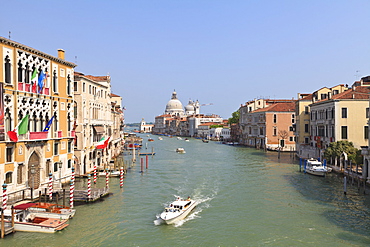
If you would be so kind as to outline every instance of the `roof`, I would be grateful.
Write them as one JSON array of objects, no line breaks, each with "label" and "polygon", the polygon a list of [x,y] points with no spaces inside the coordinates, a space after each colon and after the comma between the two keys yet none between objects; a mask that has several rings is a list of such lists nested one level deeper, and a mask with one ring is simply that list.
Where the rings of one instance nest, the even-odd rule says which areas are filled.
[{"label": "roof", "polygon": [[271,105],[264,108],[261,108],[254,111],[252,111],[252,113],[259,112],[295,112],[295,101],[293,101],[289,103],[276,103]]},{"label": "roof", "polygon": [[330,100],[341,100],[345,99],[358,100],[368,100],[369,98],[370,89],[366,86],[355,86],[341,93],[333,95],[332,96],[330,99],[325,99],[315,102],[316,103],[320,103],[327,102]]},{"label": "roof", "polygon": [[0,36],[0,43],[2,43],[10,46],[30,52],[36,54],[36,55],[46,57],[46,58],[59,63],[69,66],[73,68],[77,66],[77,65],[71,62],[66,61],[58,57],[52,56],[50,55],[35,49],[19,43],[14,41]]}]

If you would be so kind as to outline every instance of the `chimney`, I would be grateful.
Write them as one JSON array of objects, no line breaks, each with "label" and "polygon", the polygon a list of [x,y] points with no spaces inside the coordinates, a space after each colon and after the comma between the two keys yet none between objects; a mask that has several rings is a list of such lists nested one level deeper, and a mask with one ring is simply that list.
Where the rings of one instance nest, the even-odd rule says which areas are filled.
[{"label": "chimney", "polygon": [[58,58],[63,59],[61,60],[65,60],[65,51],[62,49],[58,49]]}]

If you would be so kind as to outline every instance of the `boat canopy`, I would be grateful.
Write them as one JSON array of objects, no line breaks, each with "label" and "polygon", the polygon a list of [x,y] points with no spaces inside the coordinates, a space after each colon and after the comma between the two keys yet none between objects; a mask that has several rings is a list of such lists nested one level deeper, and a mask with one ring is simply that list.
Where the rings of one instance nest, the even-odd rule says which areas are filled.
[{"label": "boat canopy", "polygon": [[13,209],[20,210],[25,210],[31,207],[33,207],[37,204],[35,203],[23,203],[25,204],[21,204],[13,207],[15,208]]}]

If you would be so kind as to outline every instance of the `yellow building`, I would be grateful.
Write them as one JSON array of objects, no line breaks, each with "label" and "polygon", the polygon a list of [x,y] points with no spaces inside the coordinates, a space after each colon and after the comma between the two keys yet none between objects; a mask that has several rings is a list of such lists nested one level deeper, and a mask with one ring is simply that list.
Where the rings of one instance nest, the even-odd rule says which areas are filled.
[{"label": "yellow building", "polygon": [[[11,40],[0,37],[0,80],[1,84],[0,129],[0,181],[8,184],[9,200],[15,200],[21,194],[29,198],[32,187],[35,196],[47,186],[50,172],[54,180],[54,186],[61,186],[60,181],[67,182],[71,174],[73,155],[74,124],[73,108],[73,92],[74,70],[75,64],[65,61],[63,49],[58,50],[58,58]],[[7,131],[12,131],[27,114],[29,117],[27,133],[18,136],[18,141],[11,140]],[[47,124],[51,123],[49,131],[45,131]]]},{"label": "yellow building", "polygon": [[368,125],[369,97],[370,89],[366,86],[353,86],[353,87],[341,93],[332,96],[326,99],[314,103],[310,105],[311,127],[310,131],[311,135],[311,142],[313,147],[317,148],[321,157],[324,150],[328,147],[331,142],[341,141],[344,140],[352,142],[355,148],[359,149],[363,146],[366,146],[368,142]]},{"label": "yellow building", "polygon": [[296,145],[296,151],[299,157],[303,158],[318,157],[320,156],[319,149],[312,143],[311,126],[310,120],[311,114],[310,105],[316,102],[332,98],[333,95],[339,94],[347,90],[349,88],[341,84],[330,88],[324,87],[312,93],[308,94],[298,94],[298,99],[296,102],[296,123],[295,127]]}]

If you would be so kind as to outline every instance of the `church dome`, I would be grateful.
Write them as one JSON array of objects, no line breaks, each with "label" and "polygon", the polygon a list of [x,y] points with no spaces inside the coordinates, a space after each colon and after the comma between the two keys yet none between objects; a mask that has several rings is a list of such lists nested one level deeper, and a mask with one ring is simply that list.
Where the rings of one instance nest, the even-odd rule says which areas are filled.
[{"label": "church dome", "polygon": [[185,111],[187,112],[191,112],[195,111],[194,104],[192,100],[189,100],[188,106],[187,104],[185,107]]},{"label": "church dome", "polygon": [[172,93],[172,97],[171,100],[167,103],[166,107],[166,111],[164,111],[168,114],[184,113],[183,112],[183,106],[181,102],[177,98],[177,94],[175,91]]}]

